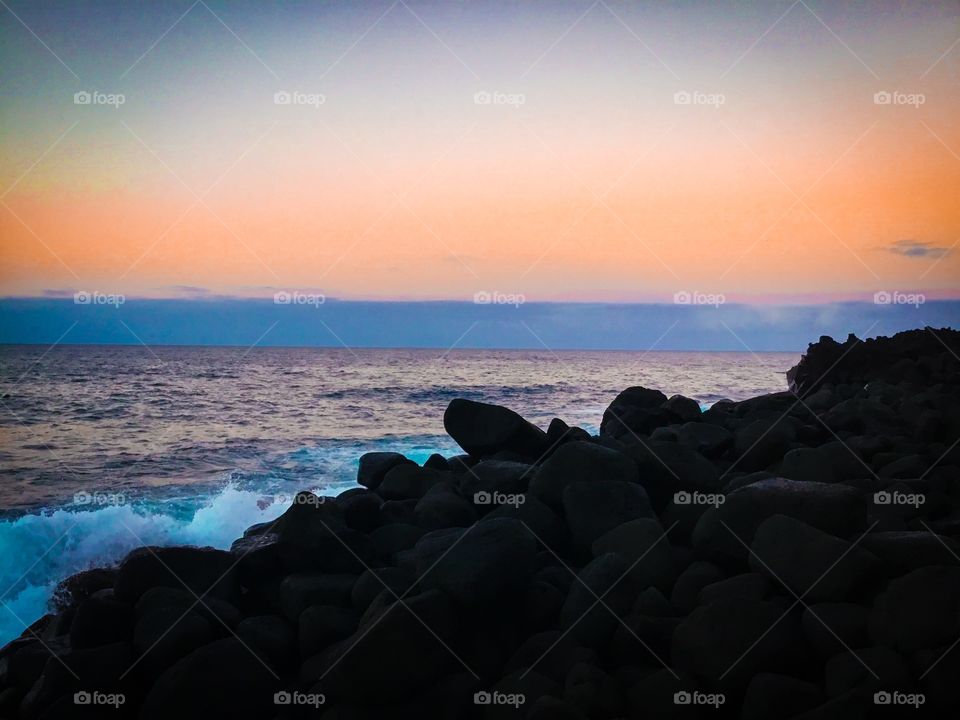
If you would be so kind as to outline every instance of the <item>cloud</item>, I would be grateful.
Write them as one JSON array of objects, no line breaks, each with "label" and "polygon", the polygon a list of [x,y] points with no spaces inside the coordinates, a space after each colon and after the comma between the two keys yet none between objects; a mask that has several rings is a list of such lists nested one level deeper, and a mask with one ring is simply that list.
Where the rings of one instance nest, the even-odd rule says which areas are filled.
[{"label": "cloud", "polygon": [[44,297],[55,298],[67,298],[72,297],[75,291],[71,289],[44,289],[42,293]]},{"label": "cloud", "polygon": [[910,239],[903,239],[895,242],[885,248],[888,251],[901,256],[911,258],[938,258],[943,257],[950,252],[950,248],[936,246],[928,242]]},{"label": "cloud", "polygon": [[211,291],[207,288],[198,286],[184,285],[171,285],[166,287],[163,289],[172,290],[179,294],[191,296],[202,296],[209,295]]}]

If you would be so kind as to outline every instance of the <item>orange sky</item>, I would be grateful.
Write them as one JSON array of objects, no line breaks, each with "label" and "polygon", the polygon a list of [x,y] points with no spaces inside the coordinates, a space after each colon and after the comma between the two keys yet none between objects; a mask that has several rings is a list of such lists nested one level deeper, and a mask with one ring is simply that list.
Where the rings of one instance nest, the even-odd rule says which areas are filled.
[{"label": "orange sky", "polygon": [[[424,4],[422,23],[398,6],[349,49],[385,7],[334,19],[302,18],[294,25],[260,25],[241,13],[224,16],[251,52],[208,17],[186,17],[125,78],[118,77],[151,43],[94,63],[82,40],[55,51],[82,80],[78,80],[19,25],[3,25],[7,51],[20,61],[2,71],[14,90],[4,98],[0,220],[0,295],[26,295],[81,287],[152,296],[179,295],[185,285],[225,294],[262,294],[266,288],[318,288],[330,296],[354,298],[469,298],[479,288],[515,291],[537,300],[650,300],[687,288],[761,297],[801,293],[824,298],[885,288],[918,289],[955,296],[960,288],[960,94],[957,89],[960,25],[956,4],[870,16],[799,4],[763,35],[790,5],[773,5],[721,28],[710,17],[612,5],[621,21],[599,4],[576,22],[589,5],[569,4],[498,35],[470,36],[469,21]],[[87,87],[126,94],[118,108],[74,105],[71,93]],[[326,95],[320,107],[274,105],[272,94],[284,87]],[[684,91],[723,94],[722,106],[676,104],[673,94]],[[474,104],[478,89],[523,95],[523,105]],[[923,94],[923,105],[874,103],[874,93],[884,90]],[[145,40],[160,33],[176,16],[137,29]],[[331,41],[314,48],[310,22]]]}]

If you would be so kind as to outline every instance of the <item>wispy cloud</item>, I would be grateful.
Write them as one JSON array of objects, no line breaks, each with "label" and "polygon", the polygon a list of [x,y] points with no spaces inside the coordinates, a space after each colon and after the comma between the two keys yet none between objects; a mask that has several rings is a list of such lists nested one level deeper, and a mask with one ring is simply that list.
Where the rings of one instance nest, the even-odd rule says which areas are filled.
[{"label": "wispy cloud", "polygon": [[913,258],[938,258],[943,257],[950,252],[949,248],[935,245],[929,242],[910,239],[903,239],[895,242],[884,249],[890,252],[904,257]]}]

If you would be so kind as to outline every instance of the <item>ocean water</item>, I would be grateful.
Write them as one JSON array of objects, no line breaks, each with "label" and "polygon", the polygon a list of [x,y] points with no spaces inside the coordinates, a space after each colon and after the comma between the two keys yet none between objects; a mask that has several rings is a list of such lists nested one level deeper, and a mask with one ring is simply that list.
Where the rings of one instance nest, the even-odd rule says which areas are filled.
[{"label": "ocean water", "polygon": [[422,463],[431,453],[456,454],[459,448],[443,433],[442,414],[451,398],[463,397],[509,406],[544,428],[554,416],[596,432],[605,408],[620,390],[635,384],[696,398],[704,408],[721,398],[739,399],[786,389],[784,372],[799,360],[798,353],[464,351],[294,348],[235,348],[99,346],[0,346],[0,612],[0,644],[10,640],[43,614],[55,583],[80,570],[117,561],[136,546],[190,543],[225,548],[251,524],[277,518],[296,491],[307,489],[334,494],[355,484],[358,456],[370,450],[394,450]]}]

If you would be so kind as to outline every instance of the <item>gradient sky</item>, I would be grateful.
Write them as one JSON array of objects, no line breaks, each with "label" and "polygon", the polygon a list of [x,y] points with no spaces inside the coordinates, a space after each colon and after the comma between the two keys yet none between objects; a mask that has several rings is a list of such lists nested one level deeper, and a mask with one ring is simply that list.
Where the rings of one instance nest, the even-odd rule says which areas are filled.
[{"label": "gradient sky", "polygon": [[[7,0],[0,10],[0,257],[0,296],[40,296],[82,289],[139,296],[268,295],[278,288],[301,288],[349,299],[470,299],[479,289],[523,293],[528,300],[667,301],[678,290],[714,291],[757,301],[863,299],[880,289],[922,290],[932,297],[960,297],[960,6],[959,2],[555,2],[62,2]],[[73,104],[77,91],[124,94],[121,107]],[[324,95],[321,106],[274,104],[278,90]],[[675,104],[676,92],[723,94],[720,106]],[[874,103],[875,92],[923,94],[923,105]],[[474,103],[480,91],[524,96],[522,105]]]}]

